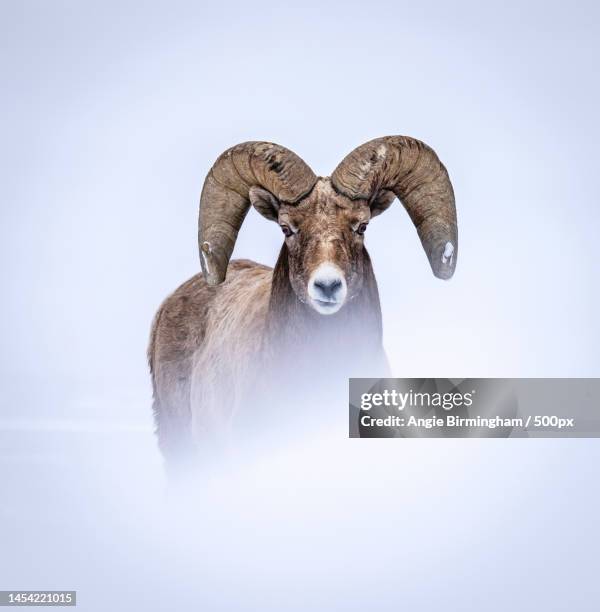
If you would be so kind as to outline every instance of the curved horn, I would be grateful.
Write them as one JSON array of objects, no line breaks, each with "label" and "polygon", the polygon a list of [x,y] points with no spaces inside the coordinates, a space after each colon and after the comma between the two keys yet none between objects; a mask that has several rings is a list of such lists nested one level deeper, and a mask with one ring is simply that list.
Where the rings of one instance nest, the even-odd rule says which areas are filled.
[{"label": "curved horn", "polygon": [[419,140],[402,136],[390,136],[373,140],[361,145],[344,158],[334,171],[331,178],[334,189],[352,199],[365,199],[371,204],[382,189],[392,191],[402,202],[415,226],[434,273],[438,278],[447,279],[453,275],[457,256],[457,223],[453,188],[445,168],[431,148]]},{"label": "curved horn", "polygon": [[279,145],[267,142],[247,142],[236,145],[221,154],[212,167],[205,180],[200,200],[198,236],[202,269],[205,278],[209,285],[216,285],[223,282],[239,230],[250,206],[249,189],[255,185],[268,190],[282,203],[295,203],[311,191],[318,179],[304,161],[291,151]]}]

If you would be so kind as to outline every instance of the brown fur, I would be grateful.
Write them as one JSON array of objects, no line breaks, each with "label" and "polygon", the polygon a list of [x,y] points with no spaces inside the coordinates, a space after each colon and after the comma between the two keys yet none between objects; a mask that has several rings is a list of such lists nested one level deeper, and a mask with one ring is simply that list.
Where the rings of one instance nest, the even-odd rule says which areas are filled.
[{"label": "brown fur", "polygon": [[[216,287],[209,286],[201,275],[196,275],[176,290],[161,306],[154,320],[149,349],[149,360],[153,378],[155,418],[160,447],[171,466],[188,457],[198,445],[208,444],[216,438],[225,438],[238,411],[253,409],[243,402],[267,378],[282,389],[311,387],[336,364],[340,372],[367,375],[367,370],[359,369],[370,365],[379,370],[386,363],[382,347],[381,313],[377,286],[363,237],[356,231],[361,223],[367,223],[371,215],[369,207],[364,201],[352,201],[334,192],[327,180],[321,179],[312,193],[295,206],[281,205],[273,216],[280,224],[293,226],[295,233],[286,238],[274,270],[247,260],[231,261],[225,281]],[[335,263],[344,273],[348,288],[346,303],[337,313],[326,316],[317,313],[309,304],[306,288],[311,273],[324,261]],[[255,206],[264,214],[269,203],[256,202]],[[310,385],[297,385],[306,378]]]}]

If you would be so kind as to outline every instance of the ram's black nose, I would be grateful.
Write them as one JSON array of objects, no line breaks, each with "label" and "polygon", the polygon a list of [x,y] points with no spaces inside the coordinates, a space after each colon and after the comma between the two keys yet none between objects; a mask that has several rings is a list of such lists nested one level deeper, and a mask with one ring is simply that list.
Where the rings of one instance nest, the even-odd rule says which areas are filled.
[{"label": "ram's black nose", "polygon": [[320,293],[323,298],[327,300],[331,300],[335,298],[337,293],[342,289],[342,283],[340,279],[328,279],[326,280],[315,280],[314,285],[315,289]]}]

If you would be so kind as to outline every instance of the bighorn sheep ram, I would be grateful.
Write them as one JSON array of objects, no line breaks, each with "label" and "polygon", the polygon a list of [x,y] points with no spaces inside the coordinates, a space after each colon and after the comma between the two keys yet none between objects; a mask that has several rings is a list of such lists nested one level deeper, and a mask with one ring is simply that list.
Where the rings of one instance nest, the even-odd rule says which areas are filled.
[{"label": "bighorn sheep ram", "polygon": [[[344,376],[353,371],[363,376],[384,370],[387,364],[382,345],[382,320],[377,286],[363,238],[370,219],[387,209],[397,195],[413,221],[435,276],[446,280],[453,275],[457,254],[457,226],[453,189],[446,170],[431,147],[417,140],[399,135],[374,139],[353,150],[338,166],[330,177],[317,177],[300,157],[284,147],[269,142],[245,142],[224,152],[209,171],[201,194],[198,233],[202,271],[178,288],[159,308],[152,327],[149,355],[154,395],[154,410],[159,444],[169,466],[174,467],[219,432],[226,432],[243,411],[254,411],[255,405],[246,400],[269,382],[267,393],[299,396],[320,377],[329,376],[332,363]],[[251,205],[266,218],[279,223],[285,238],[274,270],[247,260],[230,261],[238,232]]]}]

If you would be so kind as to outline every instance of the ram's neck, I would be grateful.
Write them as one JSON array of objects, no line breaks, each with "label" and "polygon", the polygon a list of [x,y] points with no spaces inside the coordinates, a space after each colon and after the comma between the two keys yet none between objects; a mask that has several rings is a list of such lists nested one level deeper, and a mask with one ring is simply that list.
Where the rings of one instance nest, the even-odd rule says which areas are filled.
[{"label": "ram's neck", "polygon": [[330,356],[338,360],[352,359],[354,362],[358,356],[381,351],[382,332],[381,311],[377,285],[368,254],[365,249],[364,279],[362,291],[351,300],[338,312],[332,315],[321,315],[299,300],[293,290],[289,280],[288,248],[284,244],[273,272],[272,286],[267,321],[267,335],[271,348],[282,358],[290,354],[295,362],[303,358],[320,361]]}]

